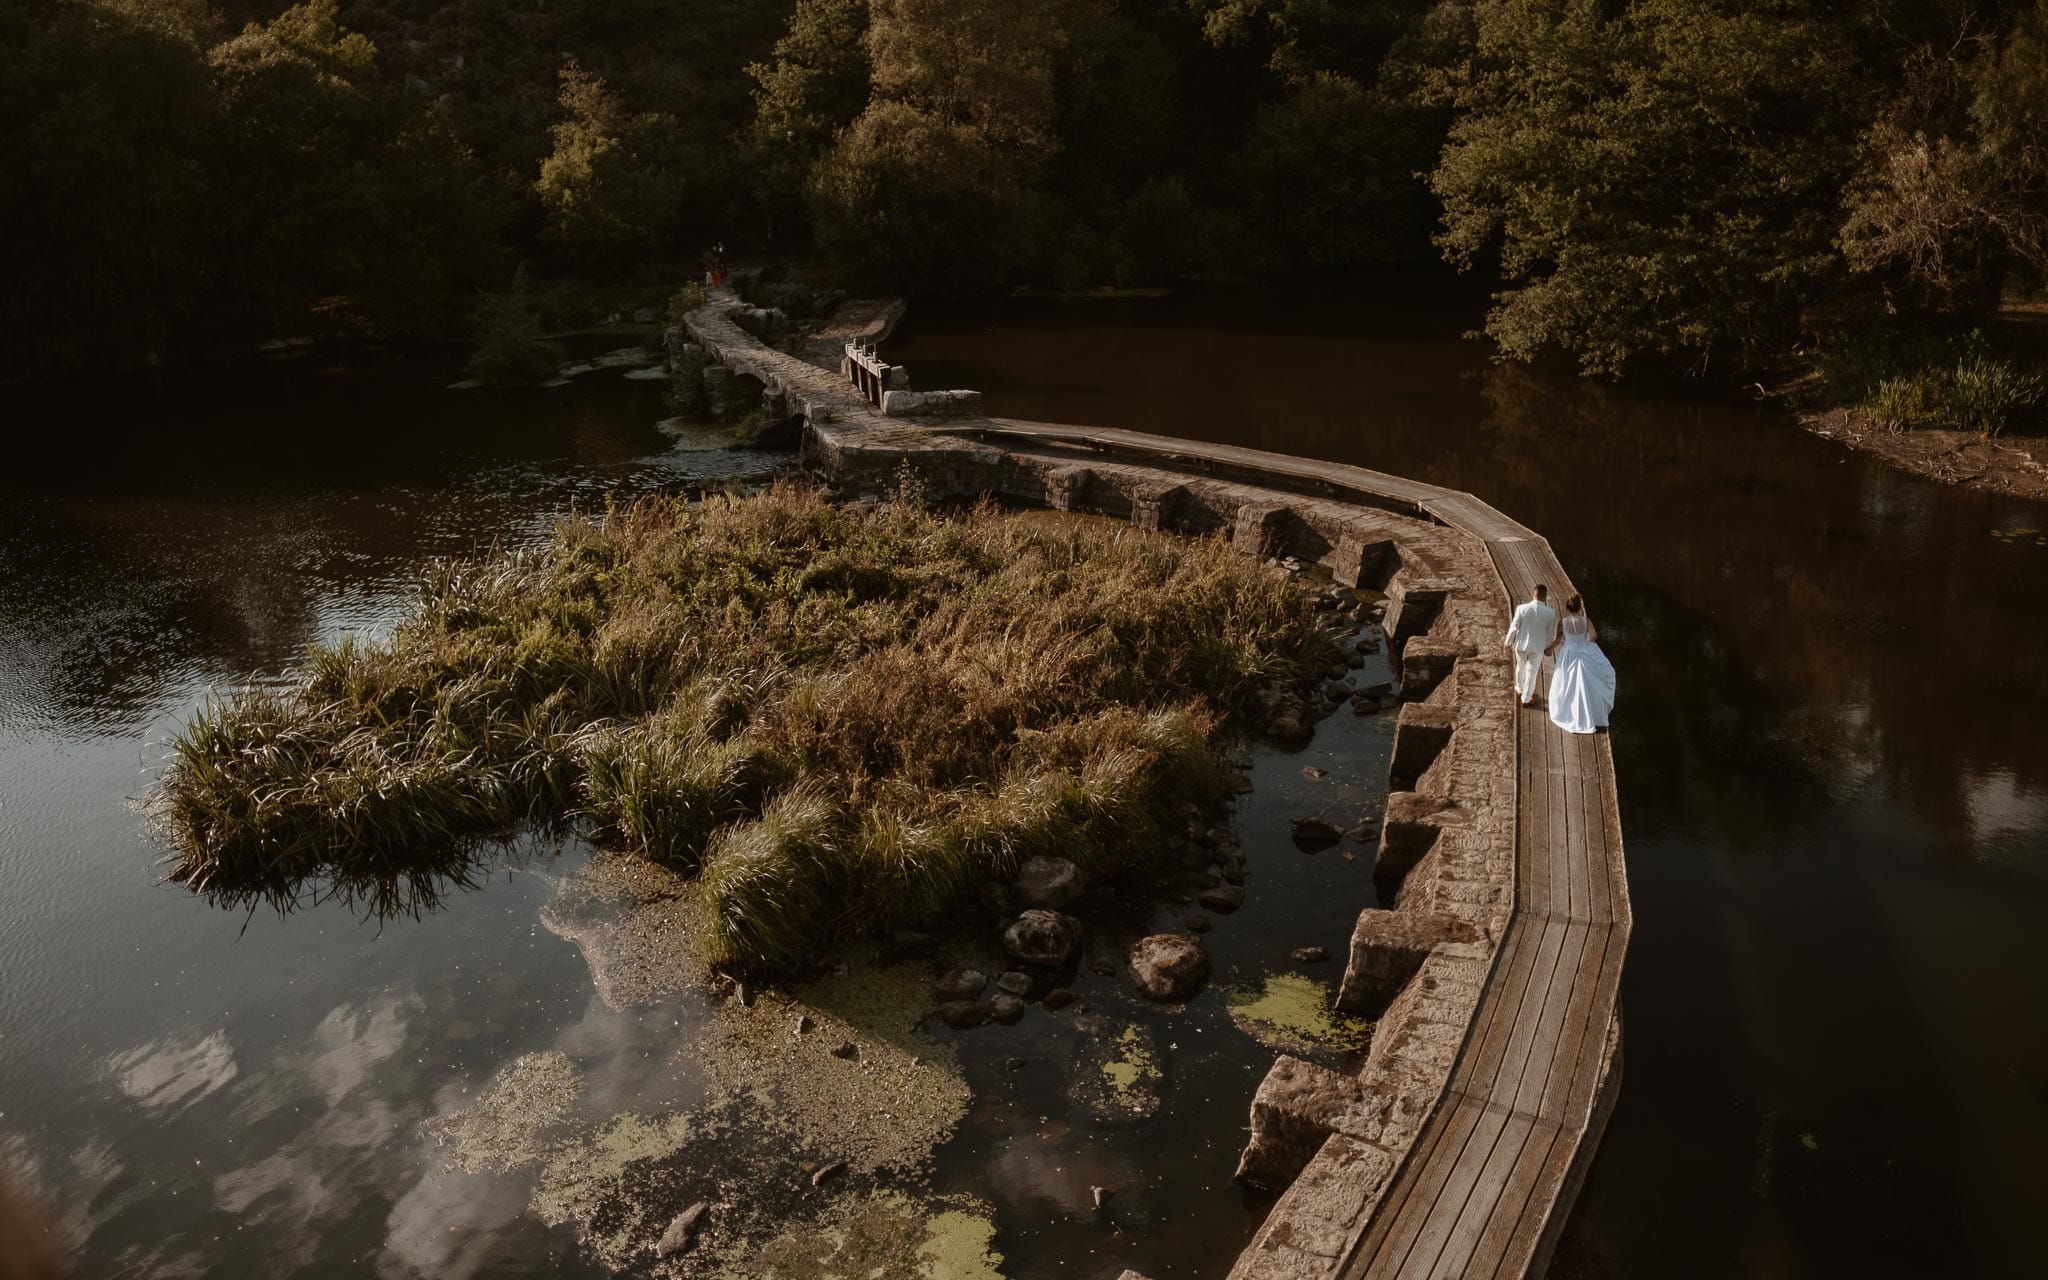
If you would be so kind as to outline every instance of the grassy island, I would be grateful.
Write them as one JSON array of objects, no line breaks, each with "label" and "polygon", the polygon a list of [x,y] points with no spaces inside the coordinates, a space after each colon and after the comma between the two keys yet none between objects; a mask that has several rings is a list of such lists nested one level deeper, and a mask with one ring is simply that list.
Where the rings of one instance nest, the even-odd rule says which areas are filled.
[{"label": "grassy island", "polygon": [[471,866],[480,845],[530,828],[573,832],[699,874],[712,959],[737,968],[788,972],[852,934],[936,922],[986,880],[1008,880],[1024,857],[1047,851],[1104,870],[1152,850],[1191,799],[1213,799],[1224,779],[1218,734],[1264,683],[1318,674],[1334,658],[1334,644],[1290,582],[1212,540],[1186,540],[1076,519],[929,508],[914,495],[848,508],[803,485],[781,484],[757,496],[648,501],[559,524],[547,548],[435,569],[388,640],[317,647],[284,691],[254,690],[203,707],[177,737],[154,804],[177,851],[171,878],[230,902],[290,901],[310,892],[369,898],[383,909],[415,902]]}]

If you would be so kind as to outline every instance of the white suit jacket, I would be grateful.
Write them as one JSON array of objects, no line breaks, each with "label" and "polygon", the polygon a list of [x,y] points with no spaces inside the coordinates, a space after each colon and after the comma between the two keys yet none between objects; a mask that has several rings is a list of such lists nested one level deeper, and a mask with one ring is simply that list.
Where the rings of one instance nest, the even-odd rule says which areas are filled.
[{"label": "white suit jacket", "polygon": [[1508,646],[1521,653],[1540,653],[1555,636],[1557,619],[1555,611],[1545,603],[1529,600],[1519,606],[1512,616],[1506,638]]}]

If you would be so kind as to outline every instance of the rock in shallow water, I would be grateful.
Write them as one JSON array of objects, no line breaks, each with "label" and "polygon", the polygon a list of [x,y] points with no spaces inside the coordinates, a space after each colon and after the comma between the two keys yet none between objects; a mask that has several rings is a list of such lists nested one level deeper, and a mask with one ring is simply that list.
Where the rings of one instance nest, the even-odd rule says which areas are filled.
[{"label": "rock in shallow water", "polygon": [[997,980],[998,991],[1021,998],[1028,996],[1032,986],[1032,978],[1027,974],[1016,971],[1009,971],[1000,975]]},{"label": "rock in shallow water", "polygon": [[988,1018],[987,1010],[980,1004],[972,1000],[941,1002],[934,1011],[941,1020],[954,1029],[970,1029],[980,1025]]},{"label": "rock in shallow water", "polygon": [[934,986],[934,997],[941,1002],[970,1001],[977,1000],[988,982],[987,975],[975,969],[955,969],[941,976]]},{"label": "rock in shallow water", "polygon": [[1084,928],[1079,920],[1055,911],[1035,909],[1025,911],[1004,931],[1003,942],[1006,952],[1014,958],[1025,963],[1054,969],[1061,968],[1071,960],[1082,939]]},{"label": "rock in shallow water", "polygon": [[1157,1000],[1181,1000],[1198,990],[1211,972],[1210,960],[1200,942],[1186,935],[1160,934],[1145,937],[1132,946],[1129,957],[1133,974],[1145,996]]},{"label": "rock in shallow water", "polygon": [[1241,885],[1225,884],[1202,891],[1196,898],[1200,905],[1212,911],[1227,913],[1237,910],[1245,901],[1246,891]]},{"label": "rock in shallow water", "polygon": [[1085,890],[1085,880],[1079,868],[1067,859],[1048,856],[1034,856],[1024,862],[1012,887],[1016,902],[1024,908],[1057,910],[1073,902]]},{"label": "rock in shallow water", "polygon": [[694,1244],[697,1230],[709,1207],[703,1202],[697,1202],[673,1219],[655,1246],[656,1257],[663,1258],[686,1251]]},{"label": "rock in shallow water", "polygon": [[1024,1001],[1018,996],[1005,992],[999,992],[988,1002],[988,1015],[991,1020],[1006,1025],[1013,1025],[1020,1021],[1025,1011]]}]

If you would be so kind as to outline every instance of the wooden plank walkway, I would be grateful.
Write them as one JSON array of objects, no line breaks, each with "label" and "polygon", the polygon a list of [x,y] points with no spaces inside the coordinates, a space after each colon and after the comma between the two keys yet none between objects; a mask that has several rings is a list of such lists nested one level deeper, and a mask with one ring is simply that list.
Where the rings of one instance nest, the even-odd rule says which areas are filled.
[{"label": "wooden plank walkway", "polygon": [[[1441,1277],[1518,1277],[1542,1271],[1605,1119],[1601,1104],[1630,920],[1609,739],[1563,733],[1542,710],[1520,710],[1517,719],[1516,906],[1447,1090],[1341,1273],[1348,1280]],[[1559,598],[1572,587],[1544,540],[1469,495],[1457,494],[1424,503],[1439,518],[1484,540],[1510,602],[1525,599],[1540,580]]]},{"label": "wooden plank walkway", "polygon": [[[1345,1280],[1541,1275],[1600,1136],[1618,1070],[1618,997],[1630,919],[1610,743],[1606,735],[1572,735],[1558,729],[1543,710],[1517,711],[1515,906],[1448,1085],[1366,1229],[1339,1266]],[[1427,514],[1485,544],[1509,606],[1527,598],[1540,580],[1561,600],[1573,587],[1545,540],[1472,495],[1364,469],[1114,429],[994,420],[966,429],[966,434],[1110,454],[1205,474],[1281,480],[1299,488]]]}]

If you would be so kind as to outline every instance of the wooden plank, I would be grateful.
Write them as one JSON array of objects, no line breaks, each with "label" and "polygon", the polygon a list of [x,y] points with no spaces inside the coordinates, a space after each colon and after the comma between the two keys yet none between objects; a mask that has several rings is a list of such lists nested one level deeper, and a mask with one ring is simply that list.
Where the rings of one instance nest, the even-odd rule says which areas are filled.
[{"label": "wooden plank", "polygon": [[[1509,1112],[1501,1124],[1501,1135],[1487,1155],[1487,1163],[1476,1169],[1472,1187],[1456,1205],[1446,1195],[1431,1226],[1433,1233],[1425,1233],[1410,1257],[1404,1273],[1418,1280],[1463,1277],[1484,1228],[1499,1211],[1501,1192],[1526,1152],[1536,1129],[1536,1117]],[[1434,1232],[1443,1237],[1433,1250],[1428,1246]],[[1415,1266],[1427,1252],[1427,1266]],[[1550,1149],[1549,1141],[1541,1141],[1543,1151]]]},{"label": "wooden plank", "polygon": [[[1428,1157],[1419,1163],[1411,1162],[1396,1182],[1402,1194],[1398,1206],[1384,1203],[1367,1237],[1368,1249],[1360,1254],[1364,1273],[1391,1276],[1398,1274],[1426,1224],[1444,1186],[1487,1110],[1474,1100],[1460,1098],[1451,1106],[1447,1117],[1440,1108],[1442,1121]],[[1380,1220],[1386,1220],[1385,1230],[1380,1229]]]},{"label": "wooden plank", "polygon": [[1511,1148],[1504,1133],[1476,1189],[1458,1218],[1431,1274],[1432,1280],[1490,1273],[1497,1260],[1482,1257],[1487,1231],[1496,1221],[1519,1219],[1525,1209],[1536,1172],[1542,1167],[1559,1132],[1558,1124],[1517,1113],[1509,1123],[1525,1130]]},{"label": "wooden plank", "polygon": [[1565,772],[1566,765],[1567,735],[1549,720],[1546,709],[1542,729],[1549,772],[1546,781],[1546,801],[1550,835],[1549,839],[1550,909],[1553,914],[1569,917],[1570,911],[1570,882],[1572,849]]},{"label": "wooden plank", "polygon": [[1546,926],[1558,931],[1559,941],[1554,962],[1535,998],[1525,1001],[1516,1032],[1488,1098],[1496,1105],[1537,1113],[1553,1060],[1565,1035],[1566,1017],[1581,966],[1591,926],[1581,921],[1552,919]]},{"label": "wooden plank", "polygon": [[1585,819],[1587,785],[1583,771],[1584,753],[1582,747],[1585,735],[1561,734],[1564,757],[1562,776],[1569,847],[1566,859],[1568,870],[1568,912],[1574,919],[1591,920],[1591,901],[1588,834]]},{"label": "wooden plank", "polygon": [[[1497,1179],[1505,1176],[1528,1136],[1531,1126],[1530,1119],[1495,1107],[1482,1107],[1480,1118],[1424,1222],[1414,1244],[1397,1275],[1412,1280],[1425,1280],[1436,1273],[1446,1247],[1465,1213],[1477,1205],[1480,1212],[1486,1212],[1498,1197],[1499,1181],[1487,1183],[1486,1173],[1494,1169]],[[1505,1155],[1504,1161],[1496,1167],[1496,1157]]]},{"label": "wooden plank", "polygon": [[1528,1246],[1523,1237],[1531,1233],[1527,1226],[1532,1200],[1545,1186],[1545,1173],[1553,1166],[1559,1148],[1570,1149],[1574,1144],[1570,1130],[1554,1127],[1549,1144],[1526,1145],[1522,1159],[1504,1182],[1493,1217],[1485,1224],[1469,1256],[1464,1275],[1472,1280],[1512,1278],[1519,1280],[1523,1272],[1512,1267],[1508,1260],[1520,1244],[1525,1258]]},{"label": "wooden plank", "polygon": [[1512,1104],[1514,1092],[1536,1043],[1547,995],[1565,951],[1571,927],[1569,922],[1552,917],[1528,922],[1540,928],[1536,958],[1525,991],[1520,994],[1515,1017],[1498,1068],[1482,1094],[1505,1106]]}]

